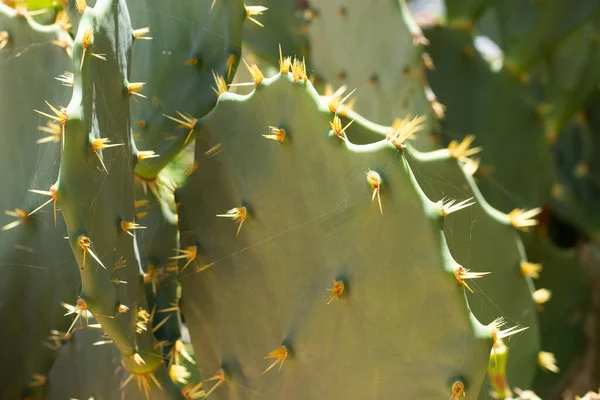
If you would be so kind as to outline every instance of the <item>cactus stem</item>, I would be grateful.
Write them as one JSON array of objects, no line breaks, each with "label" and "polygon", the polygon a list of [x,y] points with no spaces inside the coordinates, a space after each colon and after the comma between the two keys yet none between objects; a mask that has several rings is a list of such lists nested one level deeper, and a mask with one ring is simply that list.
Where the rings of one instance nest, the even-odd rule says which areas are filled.
[{"label": "cactus stem", "polygon": [[34,210],[28,215],[31,215],[35,213],[51,202],[54,202],[54,221],[56,226],[56,220],[57,210],[56,203],[57,205],[58,196],[57,189],[55,185],[51,185],[49,191],[45,191],[33,189],[29,189],[30,192],[43,195],[51,197],[50,199]]},{"label": "cactus stem", "polygon": [[554,373],[558,373],[561,371],[557,365],[556,359],[553,353],[549,352],[539,351],[537,361],[541,368]]},{"label": "cactus stem", "polygon": [[196,259],[197,255],[197,247],[195,246],[188,246],[188,248],[186,249],[175,249],[178,253],[182,253],[180,254],[169,258],[175,260],[180,259],[184,259],[187,261],[183,268],[180,270],[182,271],[191,263]]},{"label": "cactus stem", "polygon": [[440,200],[436,203],[440,208],[443,218],[452,213],[468,207],[474,204],[473,197],[471,197],[460,202],[456,204],[453,204],[457,201],[454,199],[449,199],[443,198],[445,199]]},{"label": "cactus stem", "polygon": [[88,252],[96,262],[105,269],[107,268],[102,264],[100,260],[92,250],[91,248],[92,244],[91,240],[87,237],[82,235],[78,237],[77,241],[78,245],[83,251],[83,260],[81,269],[83,270],[84,264],[85,266],[86,256]]},{"label": "cactus stem", "polygon": [[270,370],[276,365],[279,364],[279,372],[288,356],[288,352],[286,346],[282,345],[282,346],[271,352],[264,358],[267,359],[275,359],[275,361],[261,374],[264,374]]},{"label": "cactus stem", "polygon": [[341,139],[345,139],[345,131],[354,121],[355,120],[351,120],[345,127],[342,127],[342,123],[341,120],[338,115],[335,115],[333,120],[330,124],[332,128],[332,133]]},{"label": "cactus stem", "polygon": [[464,139],[460,143],[456,140],[452,140],[448,146],[448,150],[449,150],[452,157],[458,160],[464,160],[468,157],[476,154],[482,151],[482,147],[470,148],[471,145],[475,139],[475,135],[466,135]]},{"label": "cactus stem", "polygon": [[263,6],[246,6],[246,18],[261,27],[265,26],[253,17],[254,16],[261,15],[264,11],[268,10],[268,8]]},{"label": "cactus stem", "polygon": [[457,265],[454,270],[454,275],[457,281],[468,289],[473,294],[473,290],[469,286],[465,280],[472,279],[476,279],[481,278],[491,273],[492,272],[471,272],[463,267],[459,265]]},{"label": "cactus stem", "polygon": [[291,65],[292,65],[292,61],[290,56],[288,56],[284,58],[282,55],[282,51],[281,44],[279,44],[279,57],[280,55],[279,61],[280,73],[285,74],[289,73]]},{"label": "cactus stem", "polygon": [[269,126],[269,127],[271,134],[267,135],[261,135],[264,137],[268,139],[277,141],[281,143],[283,143],[285,139],[286,135],[285,129],[272,126]]},{"label": "cactus stem", "polygon": [[187,143],[191,136],[197,121],[197,119],[188,114],[184,114],[176,110],[176,114],[177,113],[181,119],[178,119],[174,117],[163,114],[166,117],[180,124],[178,127],[182,128],[189,129],[189,132],[184,143],[185,144]]},{"label": "cactus stem", "polygon": [[451,389],[452,396],[452,400],[458,400],[461,396],[465,396],[466,395],[465,390],[465,386],[463,382],[461,381],[455,381],[452,386]]},{"label": "cactus stem", "polygon": [[541,213],[542,209],[540,208],[537,208],[526,211],[522,209],[515,209],[508,214],[511,224],[516,228],[526,232],[529,231],[529,228],[538,225],[538,220],[534,218],[536,217]]},{"label": "cactus stem", "polygon": [[107,138],[97,138],[92,140],[91,144],[94,152],[98,158],[105,172],[108,174],[108,171],[104,163],[102,158],[99,153],[99,151],[109,148],[116,147],[125,145],[124,143],[110,144],[110,140]]},{"label": "cactus stem", "polygon": [[329,304],[334,300],[339,299],[342,294],[344,290],[344,283],[340,281],[338,281],[334,279],[333,281],[333,285],[332,287],[327,289],[327,291],[333,292],[327,304]]},{"label": "cactus stem", "polygon": [[238,207],[228,210],[226,214],[218,214],[217,217],[233,218],[231,219],[234,221],[240,220],[239,224],[238,229],[236,233],[236,236],[238,236],[241,229],[242,225],[247,218],[247,211],[246,207],[242,206]]},{"label": "cactus stem", "polygon": [[534,279],[538,279],[539,278],[539,274],[542,270],[542,264],[537,263],[523,262],[522,262],[520,266],[521,272],[524,276],[526,276],[530,277]]},{"label": "cactus stem", "polygon": [[372,170],[368,170],[366,173],[367,177],[367,181],[373,190],[372,197],[372,202],[377,197],[381,214],[383,214],[381,200],[380,196],[382,180],[381,176],[376,172]]},{"label": "cactus stem", "polygon": [[409,119],[409,115],[405,117],[394,121],[390,130],[386,136],[387,140],[394,144],[397,148],[402,149],[406,147],[404,143],[406,140],[414,138],[414,134],[422,130],[424,126],[423,124],[426,120],[426,116],[419,116]]},{"label": "cactus stem", "polygon": [[2,227],[2,231],[6,231],[16,227],[21,224],[27,222],[28,218],[30,214],[26,211],[17,208],[13,211],[7,210],[6,209],[5,214],[18,219]]},{"label": "cactus stem", "polygon": [[227,85],[225,79],[221,76],[212,71],[212,73],[216,86],[216,88],[212,87],[213,91],[219,96],[224,93],[228,91]]}]

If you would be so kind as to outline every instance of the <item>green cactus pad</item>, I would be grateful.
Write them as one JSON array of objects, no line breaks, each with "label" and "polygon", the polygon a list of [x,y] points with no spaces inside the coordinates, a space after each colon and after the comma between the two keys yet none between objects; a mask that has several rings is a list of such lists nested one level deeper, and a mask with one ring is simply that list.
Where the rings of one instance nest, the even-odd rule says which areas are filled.
[{"label": "green cactus pad", "polygon": [[[286,73],[266,80],[249,96],[222,94],[215,110],[203,120],[196,146],[196,159],[200,166],[176,195],[180,216],[181,247],[197,246],[198,257],[181,278],[183,289],[182,307],[202,371],[216,371],[222,367],[228,380],[210,396],[221,399],[272,397],[283,398],[374,397],[449,398],[454,379],[465,379],[467,398],[476,398],[486,370],[491,345],[489,330],[480,325],[469,312],[463,289],[454,276],[455,264],[448,251],[441,229],[441,210],[421,192],[401,152],[386,139],[369,145],[355,145],[328,132],[333,115],[308,81],[295,83]],[[288,358],[281,369],[263,373],[274,360],[263,359],[282,345],[288,349]],[[380,174],[383,215],[366,177],[370,169]],[[239,222],[216,216],[243,205],[248,215],[236,238]],[[261,136],[269,133],[269,126],[283,128],[287,134],[282,143]],[[334,279],[343,283],[345,288],[338,300],[330,298]],[[204,152],[218,144],[222,152],[209,158]],[[367,122],[357,120],[352,128],[371,129]]]},{"label": "green cactus pad", "polygon": [[414,151],[409,152],[409,162],[421,186],[432,201],[453,199],[458,203],[463,200],[472,199],[473,205],[464,210],[451,213],[446,217],[444,229],[451,253],[456,261],[466,268],[482,272],[491,272],[488,276],[469,283],[474,293],[467,293],[473,314],[484,324],[489,323],[499,315],[504,316],[510,325],[529,328],[517,336],[505,339],[505,344],[509,347],[510,353],[507,365],[507,378],[511,385],[523,388],[530,387],[536,368],[536,358],[540,348],[540,336],[536,306],[532,294],[535,289],[531,278],[521,274],[521,263],[528,261],[517,229],[511,225],[509,217],[491,207],[481,194],[472,178],[463,171],[459,163],[451,157],[448,150],[442,150],[425,154]]},{"label": "green cactus pad", "polygon": [[[148,312],[142,280],[139,256],[134,234],[128,235],[130,224],[136,223],[133,194],[133,169],[137,153],[133,145],[129,113],[128,73],[133,35],[125,2],[118,0],[97,1],[95,8],[87,7],[80,18],[73,50],[75,74],[73,96],[67,108],[58,114],[64,125],[63,147],[57,190],[58,201],[67,226],[69,242],[79,266],[82,284],[80,297],[121,353],[121,361],[127,370],[138,375],[165,376],[160,350],[147,326],[141,327],[140,309]],[[161,383],[167,392],[174,386],[169,379]],[[128,283],[115,286],[114,279]]]},{"label": "green cactus pad", "polygon": [[[17,208],[29,214],[50,198],[27,192],[31,189],[48,191],[58,175],[59,143],[35,143],[47,135],[37,129],[46,123],[45,118],[37,118],[32,109],[44,107],[44,99],[55,104],[67,103],[71,91],[53,79],[71,68],[71,61],[64,49],[52,44],[53,40],[64,40],[70,44],[69,36],[57,26],[41,26],[28,17],[19,16],[15,10],[0,3],[0,32],[7,32],[5,43],[0,50],[0,135],[2,139],[0,165],[2,172],[0,199],[0,225],[3,229],[0,233],[0,330],[0,398],[24,398],[32,393],[24,393],[34,374],[46,376],[56,353],[44,346],[51,329],[66,330],[71,322],[63,315],[66,311],[59,303],[72,301],[77,294],[79,275],[65,236],[65,227],[60,215],[55,224],[52,203],[24,219],[4,214]],[[47,62],[40,65],[41,58]]]},{"label": "green cactus pad", "polygon": [[560,0],[534,1],[507,0],[493,0],[501,32],[500,46],[504,50],[506,68],[518,74],[525,73],[564,40],[567,36],[581,25],[596,12],[600,9],[600,3],[592,0],[578,0],[567,2]]},{"label": "green cactus pad", "polygon": [[504,212],[509,212],[515,208],[534,208],[542,205],[549,191],[553,168],[549,142],[546,138],[542,119],[536,110],[536,102],[527,87],[514,77],[504,72],[493,72],[488,64],[477,52],[473,46],[473,38],[469,32],[438,27],[425,31],[430,41],[429,50],[437,69],[429,74],[430,81],[442,104],[447,106],[445,119],[442,128],[443,138],[447,144],[452,140],[461,140],[468,134],[476,135],[475,146],[482,146],[481,166],[478,172],[478,184],[487,201],[496,208]]},{"label": "green cactus pad", "polygon": [[570,35],[548,58],[548,75],[547,79],[548,95],[548,114],[546,118],[548,129],[551,129],[554,135],[559,134],[572,116],[580,110],[594,96],[600,81],[600,6],[593,18]]},{"label": "green cactus pad", "polygon": [[292,0],[261,0],[251,2],[252,5],[256,4],[268,8],[258,19],[263,26],[253,23],[245,24],[243,37],[244,45],[248,47],[251,52],[261,59],[273,65],[278,65],[279,60],[278,53],[279,46],[287,53],[301,58],[309,56],[308,49],[308,41],[304,15],[305,10],[301,6],[304,1]]},{"label": "green cactus pad", "polygon": [[[427,84],[423,56],[424,38],[420,29],[412,18],[403,0],[378,1],[374,2],[335,0],[331,1],[309,1],[314,16],[307,27],[310,41],[310,56],[307,61],[321,79],[337,87],[346,85],[349,91],[356,89],[356,110],[367,118],[382,124],[391,125],[396,118],[413,117],[419,115],[427,116],[425,133],[416,139],[416,146],[423,151],[435,148],[437,142],[434,133],[440,126],[427,94],[434,97]],[[362,29],[366,21],[377,21],[378,29]],[[443,110],[438,110],[439,116],[443,116]]]},{"label": "green cactus pad", "polygon": [[472,27],[479,17],[484,13],[493,0],[447,0],[445,1],[447,12],[447,21],[454,26]]},{"label": "green cactus pad", "polygon": [[552,297],[543,307],[539,314],[541,341],[541,350],[554,354],[560,373],[556,374],[537,366],[533,388],[541,398],[550,398],[565,390],[559,386],[564,384],[564,380],[573,364],[577,363],[586,350],[586,340],[584,328],[590,305],[590,284],[589,275],[579,260],[576,249],[561,249],[555,246],[545,232],[541,231],[526,238],[526,248],[528,255],[533,262],[541,263],[543,268],[536,286],[550,290]]},{"label": "green cactus pad", "polygon": [[214,106],[217,96],[214,91],[217,87],[212,73],[219,74],[228,85],[234,77],[241,55],[242,30],[246,15],[243,0],[219,0],[211,11],[211,0],[165,2],[145,0],[132,0],[128,2],[134,29],[149,28],[150,32],[145,35],[153,40],[137,40],[133,50],[131,81],[146,83],[141,93],[147,98],[137,98],[132,104],[132,119],[142,126],[134,125],[136,136],[136,146],[141,150],[153,150],[159,157],[146,159],[136,166],[136,174],[146,179],[153,179],[164,166],[168,164],[179,151],[193,140],[194,133],[165,116],[166,115],[182,120],[178,112],[197,118],[202,117]]}]

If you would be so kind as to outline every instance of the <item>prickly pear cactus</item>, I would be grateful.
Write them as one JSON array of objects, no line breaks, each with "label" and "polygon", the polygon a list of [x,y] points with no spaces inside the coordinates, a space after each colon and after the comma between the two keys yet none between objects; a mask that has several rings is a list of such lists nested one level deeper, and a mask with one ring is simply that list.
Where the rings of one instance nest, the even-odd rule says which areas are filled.
[{"label": "prickly pear cactus", "polygon": [[[439,119],[443,118],[444,111],[428,85],[425,70],[434,67],[424,49],[426,40],[407,8],[404,0],[378,0],[371,2],[334,0],[336,1],[308,1],[311,11],[307,26],[310,49],[309,64],[320,78],[336,86],[345,85],[348,92],[356,90],[356,110],[371,120],[390,125],[396,118],[407,115],[411,117],[426,116],[424,133],[415,139],[417,147],[423,150],[435,148],[436,137],[431,136],[439,127]],[[366,20],[377,22],[384,29],[356,29]]]},{"label": "prickly pear cactus", "polygon": [[[409,159],[419,181],[430,199],[458,199],[471,206],[466,210],[448,215],[445,222],[444,231],[453,257],[467,269],[480,269],[476,266],[483,266],[490,275],[487,279],[480,279],[473,283],[468,293],[469,303],[474,314],[482,323],[490,323],[500,313],[513,324],[528,328],[519,337],[505,340],[510,349],[507,367],[507,378],[512,385],[519,387],[529,387],[536,369],[536,358],[540,348],[540,334],[538,324],[536,303],[533,294],[535,290],[532,275],[522,267],[528,263],[527,256],[519,235],[519,230],[528,228],[527,224],[534,224],[535,220],[522,218],[526,215],[518,210],[508,215],[499,212],[490,206],[480,193],[470,175],[460,168],[461,161],[457,162],[455,158],[465,159],[456,148],[451,145],[449,149],[428,153],[410,152]],[[456,201],[457,207],[462,203]],[[438,182],[437,186],[430,183]]]},{"label": "prickly pear cactus", "polygon": [[[543,233],[549,229],[548,215],[556,215],[597,239],[595,162],[597,125],[598,3],[592,0],[531,2],[483,0],[446,1],[445,15],[428,16],[403,0],[344,1],[262,0],[250,5],[238,0],[158,2],[143,0],[4,1],[0,2],[0,92],[0,131],[4,190],[0,196],[6,215],[0,226],[0,321],[1,359],[0,398],[252,399],[257,398],[401,398],[538,399],[529,389],[548,399],[572,390],[573,374],[592,335],[583,335],[584,317],[594,309],[588,306],[589,277],[576,265],[576,250],[557,250]],[[277,65],[276,75],[267,79],[254,62]],[[237,71],[243,43],[248,82]],[[416,22],[437,25],[422,31]]]},{"label": "prickly pear cactus", "polygon": [[[139,259],[134,232],[140,226],[136,223],[133,195],[133,168],[135,159],[142,160],[145,154],[137,152],[133,145],[129,114],[129,98],[132,94],[131,84],[128,80],[131,48],[135,35],[131,27],[127,8],[124,2],[117,0],[97,1],[93,8],[82,2],[77,3],[80,18],[73,48],[73,95],[68,106],[64,108],[51,107],[51,114],[39,112],[62,126],[62,155],[58,180],[51,192],[52,199],[58,203],[67,226],[68,240],[80,270],[82,292],[71,312],[77,318],[87,322],[89,312],[93,315],[109,339],[119,350],[123,367],[123,387],[134,378],[146,394],[161,389],[169,393],[179,393],[179,389],[168,379],[160,349],[148,327],[149,313],[141,280]],[[127,285],[119,285],[114,282],[125,281]],[[138,392],[132,384],[130,390]]]},{"label": "prickly pear cactus", "polygon": [[[482,146],[481,165],[477,175],[478,185],[486,199],[492,206],[506,212],[518,207],[533,208],[542,205],[549,190],[552,177],[552,162],[549,143],[546,137],[542,118],[536,109],[535,99],[521,81],[504,71],[494,72],[473,46],[473,37],[468,31],[450,28],[437,27],[426,30],[426,37],[430,40],[429,52],[436,66],[436,70],[429,73],[429,79],[441,103],[446,106],[446,115],[443,126],[443,138],[446,143],[456,140],[460,141],[470,133],[476,136],[474,146]],[[464,94],[456,97],[457,90]],[[456,70],[464,71],[457,75]]]},{"label": "prickly pear cactus", "polygon": [[[3,344],[0,349],[0,398],[20,398],[30,396],[43,385],[55,355],[54,345],[48,338],[53,330],[66,331],[70,323],[63,315],[66,311],[60,302],[71,303],[76,296],[79,279],[76,265],[64,236],[65,228],[61,217],[53,212],[52,206],[38,210],[39,204],[48,198],[30,191],[48,190],[57,178],[60,149],[60,126],[36,117],[32,109],[42,107],[45,99],[53,104],[65,104],[71,92],[54,79],[70,68],[71,61],[63,45],[69,47],[71,40],[59,25],[43,26],[37,24],[25,10],[18,11],[0,2],[0,119],[0,136],[2,140],[0,163],[3,190],[0,196],[1,221],[0,244],[0,340]],[[38,63],[42,59],[47,60],[43,67]]]},{"label": "prickly pear cactus", "polygon": [[218,1],[212,8],[209,0],[196,1],[160,2],[144,0],[129,0],[128,4],[140,43],[133,50],[132,62],[135,67],[131,74],[132,81],[142,85],[132,105],[132,117],[135,123],[136,145],[140,150],[154,151],[155,155],[136,165],[136,174],[145,179],[154,179],[176,154],[194,139],[196,120],[211,110],[219,93],[227,90],[227,85],[232,81],[241,57],[242,30],[247,13],[242,0]]},{"label": "prickly pear cactus", "polygon": [[[221,94],[215,110],[202,120],[196,146],[197,169],[176,196],[179,207],[182,248],[191,251],[183,275],[183,309],[196,351],[204,355],[199,361],[200,370],[219,371],[213,396],[224,398],[284,397],[322,397],[339,396],[362,397],[371,394],[385,399],[401,393],[407,397],[461,397],[466,386],[466,398],[478,398],[493,341],[517,329],[498,330],[499,319],[484,328],[470,313],[464,294],[466,282],[483,275],[465,270],[452,259],[443,233],[444,215],[455,211],[428,200],[416,181],[403,152],[404,140],[416,130],[407,120],[400,130],[381,130],[376,134],[389,136],[366,145],[352,144],[353,131],[378,129],[353,113],[354,122],[345,133],[327,98],[319,97],[297,63],[288,74],[285,61],[280,75],[265,80],[255,69],[255,91],[247,96]],[[217,145],[221,151],[216,155],[204,155]]]}]

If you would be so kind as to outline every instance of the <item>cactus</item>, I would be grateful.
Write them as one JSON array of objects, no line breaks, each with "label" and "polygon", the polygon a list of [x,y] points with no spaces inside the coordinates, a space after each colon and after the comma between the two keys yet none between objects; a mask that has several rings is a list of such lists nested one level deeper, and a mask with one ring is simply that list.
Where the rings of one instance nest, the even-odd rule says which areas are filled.
[{"label": "cactus", "polygon": [[[552,392],[548,389],[560,384],[568,374],[571,367],[584,353],[586,344],[584,326],[589,313],[590,295],[590,283],[587,272],[578,260],[575,249],[560,249],[552,243],[546,232],[542,230],[531,237],[527,238],[526,249],[531,260],[540,264],[543,268],[538,281],[540,286],[550,291],[553,300],[542,306],[539,316],[542,345],[544,350],[553,354],[556,360],[560,360],[560,365],[543,364],[538,367],[533,386],[537,394],[545,398],[550,397]],[[543,354],[537,361],[544,361]]]},{"label": "cactus", "polygon": [[[468,31],[439,27],[426,30],[427,37],[430,41],[429,52],[437,67],[429,75],[429,79],[441,103],[447,107],[443,128],[445,143],[455,140],[460,141],[469,134],[476,134],[475,146],[481,146],[484,150],[481,154],[481,167],[478,172],[478,185],[489,203],[507,213],[517,206],[531,208],[541,205],[549,189],[552,176],[552,163],[549,144],[546,140],[543,119],[537,114],[534,97],[519,80],[504,71],[493,72],[487,62],[478,54],[473,45],[473,37]],[[458,89],[464,94],[459,97],[454,95]],[[462,70],[464,74],[456,75],[455,70]],[[486,151],[486,149],[499,149],[503,151]]]},{"label": "cactus", "polygon": [[[71,323],[62,315],[66,312],[60,302],[72,303],[80,280],[68,244],[63,238],[64,225],[60,219],[55,220],[52,208],[37,210],[40,201],[46,201],[47,197],[29,191],[48,190],[57,177],[60,147],[52,142],[60,132],[59,125],[52,124],[46,125],[44,120],[32,117],[33,109],[41,107],[46,99],[53,104],[60,104],[68,99],[68,88],[59,89],[61,84],[54,79],[70,67],[70,60],[65,49],[53,43],[70,46],[70,39],[59,26],[42,26],[36,23],[27,12],[15,10],[0,3],[0,85],[1,89],[0,104],[2,148],[0,162],[3,189],[0,195],[0,207],[3,212],[0,235],[0,273],[3,278],[0,282],[0,340],[3,344],[0,348],[1,370],[6,372],[0,379],[0,398],[20,398],[38,390],[38,384],[45,379],[55,356],[54,351],[44,345],[53,330],[66,331]],[[48,60],[42,68],[37,61],[41,59]]]},{"label": "cactus", "polygon": [[[557,1],[535,2],[517,10],[516,2],[447,0],[445,17],[412,16],[405,0],[378,0],[368,5],[352,1],[263,0],[253,6],[238,0],[181,1],[171,4],[139,0],[80,0],[46,5],[4,0],[0,5],[0,91],[14,96],[3,96],[1,137],[6,140],[1,164],[10,190],[0,194],[0,202],[8,212],[0,236],[0,267],[5,277],[0,298],[3,343],[19,343],[2,349],[4,370],[19,377],[0,385],[3,397],[53,398],[322,398],[327,397],[532,399],[573,389],[570,370],[577,367],[584,343],[582,317],[588,310],[589,277],[576,265],[575,250],[557,250],[544,232],[556,230],[555,214],[597,239],[595,164],[598,5],[592,1],[578,0],[568,7]],[[481,30],[501,45],[491,56],[483,50]],[[237,72],[243,40],[249,80]],[[267,78],[254,62],[278,65],[276,75]],[[250,94],[229,93],[229,87],[251,86]],[[52,278],[52,286],[40,278],[39,268]],[[416,21],[437,25],[421,31]],[[36,326],[23,335],[22,325]],[[570,326],[572,313],[581,317]]]},{"label": "cactus", "polygon": [[[151,333],[147,328],[148,311],[140,278],[140,268],[136,241],[127,233],[139,227],[134,218],[133,185],[133,164],[135,157],[143,161],[143,155],[132,146],[129,107],[132,83],[128,81],[131,46],[135,36],[131,27],[127,8],[124,2],[106,0],[97,2],[94,8],[78,1],[78,9],[81,14],[73,47],[73,95],[67,108],[52,109],[53,114],[46,114],[49,119],[61,124],[63,132],[60,170],[54,193],[67,227],[68,240],[80,270],[82,290],[73,312],[78,318],[85,319],[87,311],[92,314],[119,350],[126,375],[137,380],[147,393],[155,383],[168,392],[180,392],[170,380],[164,379],[166,372]],[[127,282],[126,286],[114,287],[114,278]],[[98,193],[98,186],[104,189]],[[132,380],[126,377],[125,382]]]},{"label": "cactus", "polygon": [[530,2],[526,4],[518,0],[495,1],[493,5],[495,9],[501,34],[500,46],[504,49],[506,68],[518,74],[525,73],[558,45],[572,32],[584,23],[588,18],[599,10],[598,2],[583,0],[579,0],[568,4],[557,0],[553,0],[542,2]]},{"label": "cactus", "polygon": [[[409,120],[402,126],[404,137],[390,135],[389,128],[375,127],[345,108],[343,112],[355,121],[344,133],[338,130],[327,98],[320,97],[297,69],[292,73],[282,73],[270,79],[256,79],[256,90],[247,96],[222,94],[214,111],[202,120],[196,146],[197,169],[176,196],[179,207],[182,248],[194,249],[195,258],[186,259],[189,277],[183,281],[183,308],[196,350],[205,355],[199,362],[201,370],[224,370],[224,376],[271,396],[306,395],[294,387],[311,387],[312,393],[362,396],[374,388],[359,382],[372,380],[384,369],[393,368],[395,377],[411,372],[411,383],[392,380],[377,388],[379,397],[386,398],[400,391],[408,397],[452,395],[451,376],[463,375],[469,383],[467,397],[476,398],[491,347],[478,342],[470,327],[464,307],[463,280],[484,275],[463,270],[450,256],[441,227],[446,225],[443,215],[461,209],[428,200],[419,187],[404,156],[393,143],[404,148],[403,140],[413,132]],[[422,300],[442,295],[445,299],[440,318],[421,313]],[[263,355],[281,362],[285,378],[260,376],[270,363],[258,361]],[[376,129],[380,140],[364,145],[352,144],[353,132]],[[427,326],[417,337],[394,323],[409,321]],[[418,350],[427,343],[442,368],[419,369],[433,359]],[[469,338],[461,356],[454,352],[456,345],[445,341],[457,336]],[[234,397],[244,389],[225,383],[220,390],[223,398]],[[342,382],[330,379],[344,365],[354,365],[354,372],[346,371]],[[372,352],[370,365],[361,365],[357,360],[364,351]],[[206,151],[218,144],[222,150],[218,157],[205,157]],[[411,364],[392,361],[407,351],[411,352]],[[324,289],[333,284],[329,307]],[[410,237],[420,243],[416,248],[402,239]],[[336,282],[343,282],[347,292],[336,291]],[[369,187],[364,175],[376,171]],[[296,168],[281,167],[301,159]],[[361,243],[351,249],[346,244],[351,240]],[[232,218],[234,225],[222,220],[223,215]],[[410,297],[399,294],[414,291]],[[261,335],[265,326],[273,327]]]},{"label": "cactus", "polygon": [[[207,13],[207,2],[160,2],[141,0],[127,2],[132,11],[132,20],[141,39],[153,38],[134,47],[132,62],[137,67],[132,70],[132,81],[144,83],[143,91],[137,94],[145,96],[132,104],[132,117],[137,124],[135,128],[138,138],[135,144],[142,150],[154,151],[156,157],[148,158],[136,166],[136,175],[144,179],[154,179],[158,174],[182,148],[193,140],[196,120],[206,114],[213,106],[219,92],[227,90],[227,86],[234,77],[241,55],[242,29],[247,13],[242,0],[219,2]],[[177,76],[178,80],[164,79],[165,76]]]}]

